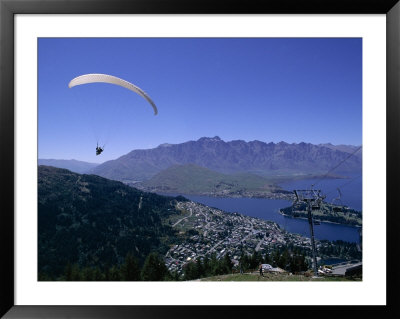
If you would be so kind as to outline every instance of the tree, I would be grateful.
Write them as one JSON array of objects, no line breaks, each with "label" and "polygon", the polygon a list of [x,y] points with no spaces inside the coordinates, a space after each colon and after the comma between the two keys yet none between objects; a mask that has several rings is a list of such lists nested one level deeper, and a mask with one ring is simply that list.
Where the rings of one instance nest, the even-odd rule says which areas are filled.
[{"label": "tree", "polygon": [[302,254],[296,255],[298,254],[294,254],[291,259],[290,264],[290,271],[293,273],[304,271],[305,271],[308,269],[308,265],[305,259],[305,256]]},{"label": "tree", "polygon": [[120,281],[122,280],[122,276],[120,268],[115,265],[114,265],[109,269],[108,274],[108,280],[111,281]]},{"label": "tree", "polygon": [[147,256],[142,269],[141,274],[142,280],[149,281],[161,281],[166,279],[166,278],[169,274],[168,270],[165,265],[164,262],[157,253],[153,252],[154,253],[151,253]]},{"label": "tree", "polygon": [[76,263],[72,265],[69,262],[66,267],[65,274],[65,280],[68,281],[81,281],[83,276],[82,277],[81,271],[79,267]]},{"label": "tree", "polygon": [[205,277],[207,277],[211,276],[211,271],[210,258],[209,260],[208,256],[205,256],[203,260],[203,272]]},{"label": "tree", "polygon": [[251,267],[250,263],[250,259],[246,253],[244,252],[242,252],[240,259],[240,263],[242,267],[243,271],[246,271],[250,269]]},{"label": "tree", "polygon": [[138,262],[136,258],[130,253],[128,253],[125,259],[124,263],[121,267],[121,273],[123,280],[128,281],[137,281],[141,280],[141,270]]},{"label": "tree", "polygon": [[45,273],[39,272],[38,277],[38,281],[54,281],[54,279],[49,275]]},{"label": "tree", "polygon": [[195,270],[196,268],[197,278],[199,278],[204,277],[205,275],[205,268],[201,260],[199,258],[197,261],[196,259]]},{"label": "tree", "polygon": [[230,273],[232,272],[233,264],[230,257],[228,253],[226,255],[225,253],[223,260],[222,259],[223,266],[225,269],[225,273]]},{"label": "tree", "polygon": [[272,265],[273,267],[277,267],[280,261],[280,253],[278,249],[274,250],[271,257],[272,261]]},{"label": "tree", "polygon": [[219,263],[216,256],[216,252],[212,253],[209,263],[210,267],[210,274],[213,275],[218,275],[219,273]]},{"label": "tree", "polygon": [[184,269],[184,276],[185,280],[191,280],[196,279],[200,276],[199,275],[196,268],[196,263],[194,262],[189,262],[189,263],[185,265],[183,271]]},{"label": "tree", "polygon": [[264,255],[263,262],[263,263],[270,264],[272,262],[271,259],[271,258],[268,252]]},{"label": "tree", "polygon": [[262,263],[262,258],[260,253],[255,251],[251,257],[250,262],[250,268],[253,269],[257,268],[260,263]]},{"label": "tree", "polygon": [[86,267],[81,271],[82,275],[82,280],[85,281],[93,281],[94,279],[94,269],[91,267]]},{"label": "tree", "polygon": [[287,270],[288,267],[290,262],[290,255],[288,250],[286,249],[281,253],[278,263],[277,261],[278,267],[279,267],[283,269]]}]

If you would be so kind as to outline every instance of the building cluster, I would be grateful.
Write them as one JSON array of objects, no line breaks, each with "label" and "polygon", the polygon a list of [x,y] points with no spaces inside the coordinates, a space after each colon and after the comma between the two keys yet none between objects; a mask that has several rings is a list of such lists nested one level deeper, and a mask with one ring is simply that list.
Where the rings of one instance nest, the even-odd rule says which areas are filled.
[{"label": "building cluster", "polygon": [[214,252],[218,260],[228,253],[234,265],[238,263],[242,253],[246,253],[250,255],[257,251],[263,254],[269,251],[270,248],[278,248],[290,244],[304,248],[311,249],[311,244],[310,239],[297,234],[290,233],[280,228],[276,223],[235,213],[229,213],[197,203],[190,201],[185,202],[178,202],[177,207],[183,214],[171,223],[173,227],[184,234],[190,234],[190,237],[182,244],[172,246],[165,256],[165,261],[169,271],[181,273],[185,264],[206,257],[210,257]]}]

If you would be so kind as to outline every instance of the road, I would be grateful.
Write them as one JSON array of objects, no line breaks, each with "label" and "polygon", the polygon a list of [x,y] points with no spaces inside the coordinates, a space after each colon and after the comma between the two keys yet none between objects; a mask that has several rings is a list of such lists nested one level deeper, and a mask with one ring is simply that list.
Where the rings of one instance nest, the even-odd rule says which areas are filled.
[{"label": "road", "polygon": [[192,208],[189,208],[190,212],[190,215],[179,220],[174,224],[171,226],[174,227],[182,221],[192,216]]},{"label": "road", "polygon": [[260,240],[255,249],[256,252],[259,251],[261,244],[267,239],[267,235],[263,235],[265,236]]},{"label": "road", "polygon": [[349,268],[351,268],[363,264],[361,263],[357,263],[355,264],[350,264],[340,265],[333,267],[332,272],[331,274],[336,275],[345,275],[346,270]]}]

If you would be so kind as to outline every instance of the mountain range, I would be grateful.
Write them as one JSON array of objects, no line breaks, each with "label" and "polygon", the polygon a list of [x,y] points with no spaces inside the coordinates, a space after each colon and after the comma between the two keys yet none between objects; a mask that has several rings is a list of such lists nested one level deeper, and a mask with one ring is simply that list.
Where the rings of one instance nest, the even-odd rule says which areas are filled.
[{"label": "mountain range", "polygon": [[105,162],[93,168],[88,172],[104,177],[125,182],[134,182],[147,180],[171,166],[192,164],[225,174],[232,174],[245,172],[265,176],[292,176],[325,174],[337,165],[333,175],[347,175],[360,172],[362,164],[361,151],[354,153],[359,147],[355,146],[324,144],[315,145],[308,143],[267,143],[257,140],[248,142],[241,140],[235,140],[226,142],[216,136],[212,138],[204,137],[197,140],[176,144],[162,144],[155,148],[142,150],[134,150],[114,160]]}]

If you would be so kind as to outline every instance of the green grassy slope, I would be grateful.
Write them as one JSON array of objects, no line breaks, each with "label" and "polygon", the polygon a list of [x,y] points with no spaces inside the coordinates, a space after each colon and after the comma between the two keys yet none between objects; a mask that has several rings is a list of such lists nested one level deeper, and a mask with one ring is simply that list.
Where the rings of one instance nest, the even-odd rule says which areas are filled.
[{"label": "green grassy slope", "polygon": [[200,279],[196,281],[234,281],[238,282],[259,281],[291,281],[295,282],[300,281],[358,281],[362,279],[356,278],[340,276],[322,276],[315,278],[311,275],[291,275],[287,273],[265,273],[263,277],[258,274],[258,272],[254,272],[254,273],[234,274],[223,275],[205,278]]},{"label": "green grassy slope", "polygon": [[243,191],[247,191],[251,192],[256,191],[269,192],[278,190],[278,188],[272,183],[270,179],[256,175],[247,173],[233,174],[225,174],[192,164],[180,165],[173,166],[157,174],[149,180],[141,184],[145,189],[169,192],[179,192],[189,194],[214,193],[233,193]]}]

